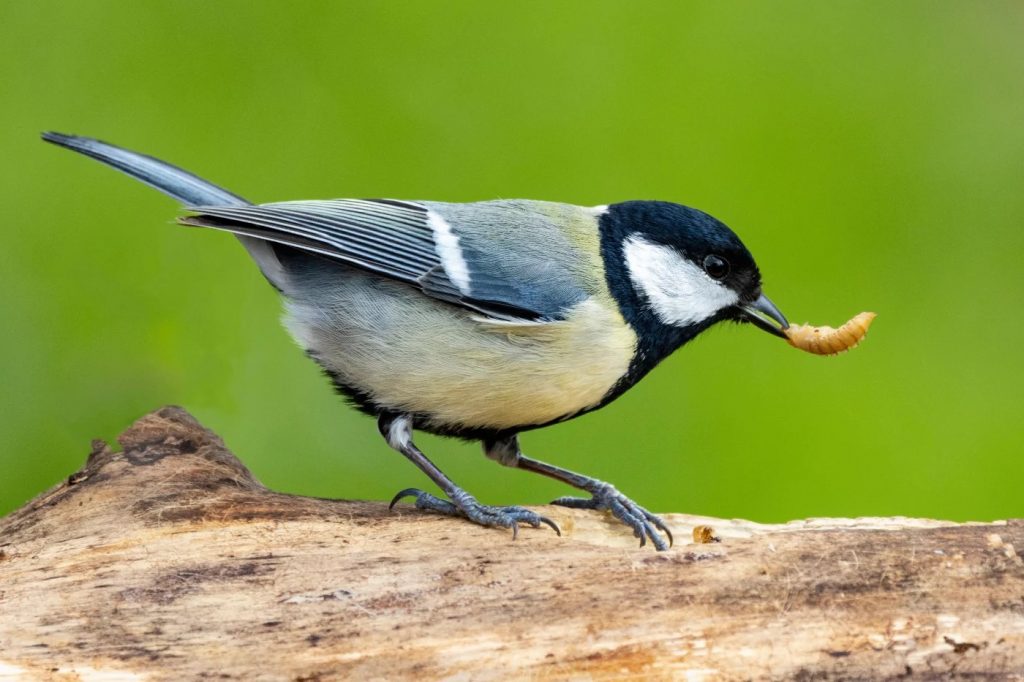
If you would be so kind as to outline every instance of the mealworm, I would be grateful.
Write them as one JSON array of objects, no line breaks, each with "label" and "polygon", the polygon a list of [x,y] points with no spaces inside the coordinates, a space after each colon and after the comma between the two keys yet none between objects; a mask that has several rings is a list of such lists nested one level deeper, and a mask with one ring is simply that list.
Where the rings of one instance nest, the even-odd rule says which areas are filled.
[{"label": "mealworm", "polygon": [[816,327],[808,325],[792,325],[784,330],[788,341],[794,347],[814,354],[825,355],[832,355],[849,350],[858,345],[865,336],[876,314],[872,312],[862,312],[851,319],[837,329],[827,326]]}]

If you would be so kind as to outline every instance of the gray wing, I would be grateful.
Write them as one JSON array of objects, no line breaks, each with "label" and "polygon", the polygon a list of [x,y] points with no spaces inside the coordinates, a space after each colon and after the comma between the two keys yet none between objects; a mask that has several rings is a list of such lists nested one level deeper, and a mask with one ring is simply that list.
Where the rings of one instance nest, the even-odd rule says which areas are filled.
[{"label": "gray wing", "polygon": [[[474,204],[460,205],[432,204],[392,200],[339,200],[283,202],[259,205],[190,207],[198,214],[181,219],[184,224],[219,229],[284,245],[330,258],[419,288],[425,295],[499,319],[557,320],[589,294],[574,282],[573,269],[564,265],[566,249],[551,251],[551,246],[536,241],[558,234],[542,214],[532,220],[521,208],[530,202],[483,202],[481,211],[472,211]],[[503,224],[503,212],[492,210],[498,203],[516,207]],[[502,236],[493,242],[487,239],[488,230],[497,230]],[[462,207],[443,216],[445,206]],[[507,231],[523,232],[510,240]]]}]

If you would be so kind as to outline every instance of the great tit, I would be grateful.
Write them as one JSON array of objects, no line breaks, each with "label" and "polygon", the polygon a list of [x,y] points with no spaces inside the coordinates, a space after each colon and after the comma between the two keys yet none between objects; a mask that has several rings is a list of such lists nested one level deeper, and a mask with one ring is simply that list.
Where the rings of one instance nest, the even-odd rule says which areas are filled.
[{"label": "great tit", "polygon": [[285,324],[300,346],[322,367],[338,391],[362,411],[375,417],[386,442],[420,468],[443,492],[445,499],[415,488],[403,489],[390,503],[412,496],[416,507],[518,532],[518,524],[558,526],[553,521],[521,506],[484,506],[436,467],[413,442],[413,429],[482,442],[485,454],[503,465],[536,472],[586,492],[589,498],[562,497],[552,504],[607,511],[631,527],[643,546],[649,538],[658,550],[667,550],[673,536],[663,521],[607,483],[529,458],[520,451],[518,433],[565,421],[605,406],[638,382],[664,358],[714,324],[727,320],[747,322],[780,337],[789,323],[761,290],[761,277],[752,256],[734,232],[710,215],[683,205],[659,201],[629,201],[591,208],[528,199],[460,203],[387,199],[295,201],[257,205],[170,164],[89,138],[44,132],[43,139],[101,161],[180,201],[190,214],[179,223],[233,232],[286,303]]}]

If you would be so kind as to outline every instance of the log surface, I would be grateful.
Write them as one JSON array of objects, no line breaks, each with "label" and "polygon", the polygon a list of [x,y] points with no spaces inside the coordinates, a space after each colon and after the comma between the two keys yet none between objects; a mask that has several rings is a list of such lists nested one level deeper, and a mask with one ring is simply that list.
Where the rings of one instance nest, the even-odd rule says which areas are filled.
[{"label": "log surface", "polygon": [[[639,548],[625,527],[597,512],[544,507],[564,533],[524,528],[514,543],[509,533],[403,508],[390,513],[383,503],[322,500],[275,493],[262,486],[216,437],[180,408],[164,408],[141,419],[120,437],[120,453],[98,440],[82,470],[0,521],[0,680],[386,679],[729,679],[934,678],[985,675],[1024,680],[1024,565],[1015,548],[1024,549],[1024,521],[972,524],[910,519],[819,519],[772,525],[668,514],[678,542],[668,553]],[[722,542],[698,545],[688,541],[695,524],[709,524]]]}]

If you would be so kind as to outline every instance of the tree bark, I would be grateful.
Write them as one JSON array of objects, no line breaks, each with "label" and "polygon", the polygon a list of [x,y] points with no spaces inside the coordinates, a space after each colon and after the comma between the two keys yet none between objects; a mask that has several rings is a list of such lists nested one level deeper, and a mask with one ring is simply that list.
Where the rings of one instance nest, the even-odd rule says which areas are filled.
[{"label": "tree bark", "polygon": [[[523,528],[514,543],[509,533],[402,507],[391,513],[383,503],[323,500],[275,493],[263,487],[214,435],[181,409],[169,407],[143,417],[120,437],[120,453],[97,440],[82,470],[0,521],[0,679],[110,680],[273,679],[607,679],[943,678],[984,674],[1024,680],[1024,567],[1015,547],[1024,548],[1024,521],[965,524],[904,518],[816,519],[773,525],[672,514],[664,516],[678,539],[669,553],[640,548],[624,526],[599,512],[544,507],[564,533]],[[702,533],[722,541],[696,544],[690,534],[697,524],[712,527]]]}]

